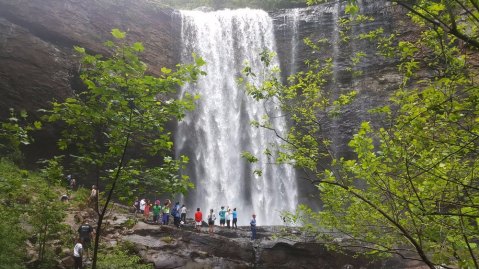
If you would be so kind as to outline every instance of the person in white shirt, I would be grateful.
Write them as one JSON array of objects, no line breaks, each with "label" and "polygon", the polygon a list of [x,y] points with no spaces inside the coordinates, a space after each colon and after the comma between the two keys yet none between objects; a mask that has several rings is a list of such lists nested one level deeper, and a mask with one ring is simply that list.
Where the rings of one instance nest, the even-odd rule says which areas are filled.
[{"label": "person in white shirt", "polygon": [[145,198],[142,198],[140,202],[140,208],[139,206],[141,214],[143,214],[145,209],[146,203],[146,202]]},{"label": "person in white shirt", "polygon": [[186,223],[186,219],[187,209],[185,205],[183,204],[180,210],[181,214],[181,220],[183,223],[184,224]]},{"label": "person in white shirt", "polygon": [[83,257],[83,246],[79,237],[77,240],[76,246],[75,244],[73,253],[74,261],[74,269],[83,269],[82,259]]},{"label": "person in white shirt", "polygon": [[232,218],[233,216],[230,208],[229,207],[226,213],[226,220],[227,228],[231,228],[230,224],[232,223]]}]

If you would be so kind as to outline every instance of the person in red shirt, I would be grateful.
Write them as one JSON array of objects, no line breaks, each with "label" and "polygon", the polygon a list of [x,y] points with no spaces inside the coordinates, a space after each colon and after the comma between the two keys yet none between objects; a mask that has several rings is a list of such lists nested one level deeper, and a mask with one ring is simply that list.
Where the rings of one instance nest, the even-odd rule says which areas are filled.
[{"label": "person in red shirt", "polygon": [[200,231],[200,228],[202,224],[202,211],[201,213],[200,208],[197,208],[197,211],[195,213],[195,227],[197,231]]}]

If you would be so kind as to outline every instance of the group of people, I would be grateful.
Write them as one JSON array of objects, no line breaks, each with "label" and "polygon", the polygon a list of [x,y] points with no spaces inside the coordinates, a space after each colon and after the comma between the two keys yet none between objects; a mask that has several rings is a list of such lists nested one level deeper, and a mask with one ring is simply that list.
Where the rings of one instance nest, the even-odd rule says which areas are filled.
[{"label": "group of people", "polygon": [[[162,205],[160,200],[156,200],[153,204],[150,200],[144,198],[140,200],[141,199],[136,198],[134,204],[135,214],[142,214],[145,222],[157,224],[167,225],[169,224],[170,214],[173,218],[173,223],[177,228],[186,223],[186,217],[188,210],[184,204],[180,206],[180,202],[176,202],[174,206],[169,199],[166,199],[163,205]],[[228,206],[225,210],[225,206],[222,206],[218,213],[219,219],[219,226],[222,227],[233,228],[237,229],[238,213],[236,208],[231,209]],[[214,211],[214,209],[210,209],[206,219],[208,224],[208,231],[210,234],[214,234],[214,229],[216,218]],[[195,226],[195,230],[200,231],[203,223],[203,213],[200,208],[197,208],[194,215]],[[250,223],[252,234],[252,239],[256,239],[256,215],[253,213]],[[152,220],[149,219],[152,214]]]},{"label": "group of people", "polygon": [[84,252],[86,255],[87,260],[90,258],[89,254],[89,250],[91,246],[92,239],[95,229],[87,222],[89,221],[84,221],[82,225],[79,226],[78,231],[79,236],[76,241],[73,252],[74,264],[74,269],[83,269],[83,264]]},{"label": "group of people", "polygon": [[[232,210],[228,207],[225,211],[225,207],[222,205],[220,211],[218,212],[220,224],[220,227],[225,227],[225,222],[227,228],[237,228],[237,224],[238,216],[236,208]],[[207,217],[209,229],[208,230],[210,234],[214,234],[214,228],[216,217],[212,208]],[[251,230],[252,234],[251,239],[253,240],[257,239],[256,232],[256,214],[253,213],[250,223]],[[195,217],[196,226],[201,225],[201,217],[197,218],[197,214],[201,216],[201,212],[199,208],[198,208]]]},{"label": "group of people", "polygon": [[[229,207],[225,210],[225,206],[221,206],[221,209],[218,214],[219,214],[220,220],[220,226],[224,227],[226,222],[227,229],[228,228],[232,228],[230,227],[237,228],[237,212],[235,207],[232,211]],[[231,223],[231,227],[230,225]]]},{"label": "group of people", "polygon": [[160,200],[156,200],[154,203],[149,200],[144,198],[140,200],[137,198],[134,203],[135,214],[139,213],[143,215],[144,221],[148,223],[150,222],[150,218],[152,215],[152,222],[155,224],[169,225],[170,215],[173,217],[173,222],[175,226],[179,227],[186,222],[186,216],[188,211],[185,205],[180,206],[180,202],[176,202],[174,206],[169,199],[166,199],[163,205],[162,205]]},{"label": "group of people", "polygon": [[[185,205],[180,206],[180,202],[176,202],[174,207],[169,199],[166,199],[162,206],[160,200],[157,200],[153,203],[146,199],[136,200],[134,204],[135,210],[135,214],[139,213],[143,214],[145,222],[149,222],[150,213],[152,212],[152,219],[153,223],[167,225],[169,224],[169,216],[172,215],[174,220],[174,225],[179,227],[186,222],[186,216],[188,211]],[[94,231],[93,227],[86,220],[78,229],[79,236],[74,247],[73,255],[75,263],[74,268],[83,268],[83,262],[84,252],[88,260],[89,256],[89,251]],[[238,214],[236,208],[230,209],[222,206],[218,213],[220,227],[237,228]],[[214,229],[216,218],[216,216],[213,209],[210,209],[208,216],[207,214],[208,231],[210,234],[214,234]],[[194,215],[195,225],[195,230],[200,231],[203,223],[203,214],[200,208],[197,208]],[[256,215],[252,213],[252,218],[250,222],[251,232],[252,232],[251,239],[256,239]],[[93,198],[97,198],[97,190],[96,186],[92,186],[92,194]]]}]

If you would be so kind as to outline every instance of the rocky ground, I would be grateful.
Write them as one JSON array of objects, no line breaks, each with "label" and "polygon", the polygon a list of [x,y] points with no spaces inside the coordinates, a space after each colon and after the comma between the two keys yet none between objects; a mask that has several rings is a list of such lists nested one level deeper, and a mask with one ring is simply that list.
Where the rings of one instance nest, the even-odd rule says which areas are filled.
[{"label": "rocky ground", "polygon": [[[295,242],[278,236],[278,231],[283,227],[258,227],[258,240],[250,240],[251,234],[248,227],[238,227],[238,229],[229,229],[225,227],[216,227],[213,235],[208,234],[208,229],[205,222],[200,232],[194,230],[193,220],[189,220],[182,228],[177,228],[172,225],[159,225],[137,220],[133,214],[116,212],[125,210],[112,211],[106,220],[102,242],[112,246],[124,242],[130,242],[145,262],[154,264],[155,268],[187,268],[191,269],[210,268],[343,268],[351,269],[388,268],[400,268],[421,269],[421,265],[417,263],[407,263],[403,260],[371,261],[363,257],[357,257],[354,253],[342,254],[329,251],[322,244],[310,242]],[[92,217],[94,213],[89,209],[78,212],[71,212],[66,221],[75,230],[83,219]],[[71,258],[68,254],[62,261],[63,268],[71,268]],[[294,233],[294,227],[289,230]]]}]

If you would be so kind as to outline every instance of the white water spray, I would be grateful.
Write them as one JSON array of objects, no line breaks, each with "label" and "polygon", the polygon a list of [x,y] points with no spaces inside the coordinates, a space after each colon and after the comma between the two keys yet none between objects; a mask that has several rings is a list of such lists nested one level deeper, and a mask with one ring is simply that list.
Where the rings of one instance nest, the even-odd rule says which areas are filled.
[{"label": "white water spray", "polygon": [[[191,209],[201,208],[205,215],[212,207],[217,215],[221,205],[237,209],[239,213],[238,219],[239,225],[247,225],[252,213],[257,213],[258,225],[275,225],[283,223],[280,213],[285,210],[293,211],[297,205],[297,191],[295,170],[290,166],[270,164],[273,160],[267,158],[263,151],[269,143],[280,143],[274,133],[265,129],[252,127],[250,123],[255,120],[260,122],[271,104],[265,106],[261,103],[256,102],[236,83],[247,61],[254,71],[263,69],[259,54],[264,50],[275,51],[275,42],[272,20],[266,12],[259,10],[242,9],[210,12],[192,11],[181,11],[182,62],[190,62],[193,51],[207,62],[205,69],[207,76],[201,78],[196,84],[183,86],[182,92],[199,93],[201,97],[195,110],[187,116],[185,120],[179,123],[176,138],[177,155],[184,154],[190,157],[190,164],[186,172],[196,184],[196,189],[188,194],[186,201]],[[259,158],[258,163],[250,164],[240,156],[243,151],[249,151]],[[284,118],[279,117],[274,120],[275,128],[282,131],[287,128]],[[262,176],[252,175],[255,169],[262,169]],[[260,82],[263,78],[259,74],[256,78]],[[279,65],[276,60],[272,65]]]}]

